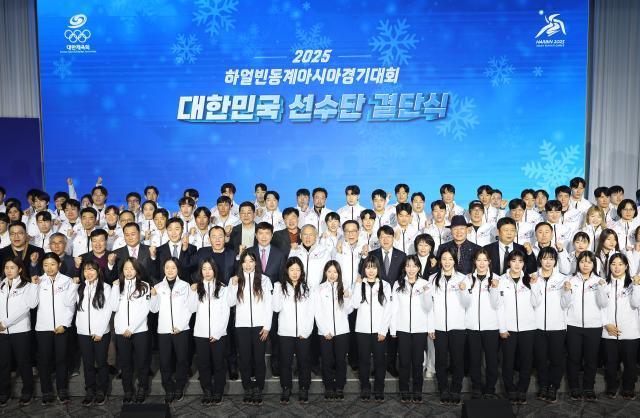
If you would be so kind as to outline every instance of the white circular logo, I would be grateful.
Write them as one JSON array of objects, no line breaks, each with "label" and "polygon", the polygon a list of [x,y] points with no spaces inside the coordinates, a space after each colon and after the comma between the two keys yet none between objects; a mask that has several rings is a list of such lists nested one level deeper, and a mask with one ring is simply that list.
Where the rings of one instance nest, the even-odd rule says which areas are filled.
[{"label": "white circular logo", "polygon": [[87,20],[87,16],[84,14],[77,14],[73,16],[69,19],[69,21],[70,25],[68,27],[72,29],[76,29],[81,27],[85,24]]}]

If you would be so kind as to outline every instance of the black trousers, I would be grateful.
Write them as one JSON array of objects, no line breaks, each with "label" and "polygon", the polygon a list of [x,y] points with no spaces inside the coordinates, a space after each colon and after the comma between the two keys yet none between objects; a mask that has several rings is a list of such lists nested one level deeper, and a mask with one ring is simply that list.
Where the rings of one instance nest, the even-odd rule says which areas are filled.
[{"label": "black trousers", "polygon": [[57,391],[68,390],[68,379],[67,354],[68,334],[65,332],[60,334],[56,334],[52,331],[37,331],[36,335],[38,347],[38,371],[42,394],[53,394],[53,389],[51,375],[53,368],[53,364],[55,361],[56,384]]},{"label": "black trousers", "polygon": [[22,380],[22,387],[21,394],[31,396],[33,393],[33,381],[31,357],[31,331],[16,333],[0,334],[0,396],[9,396],[11,393],[10,382],[11,384],[11,362],[14,355],[16,360],[17,371]]},{"label": "black trousers", "polygon": [[351,367],[357,366],[359,364],[358,357],[358,348],[357,343],[358,339],[356,331],[355,332],[356,327],[357,311],[355,310],[350,314],[348,316],[348,320],[350,332],[349,335],[348,362]]},{"label": "black trousers", "polygon": [[278,319],[279,315],[274,314],[272,319],[272,323],[269,336],[270,346],[270,367],[279,371],[280,369],[279,363],[280,357],[280,349],[279,351],[280,338],[277,333],[278,329]]},{"label": "black trousers", "polygon": [[[487,394],[494,394],[498,376],[497,370],[498,370],[499,330],[487,330],[481,331],[471,330],[467,330],[467,339],[469,350],[469,372],[472,384],[472,391]],[[485,382],[483,386],[481,367],[483,354],[485,363]]]},{"label": "black trousers", "polygon": [[201,387],[204,391],[209,391],[218,394],[222,394],[226,383],[225,351],[226,349],[227,337],[224,336],[219,340],[212,342],[207,338],[195,337],[195,348],[197,356],[197,363],[199,374],[199,379]]},{"label": "black trousers", "polygon": [[409,381],[410,375],[412,380],[412,392],[421,394],[423,385],[423,368],[424,352],[426,349],[428,335],[426,333],[415,333],[397,332],[397,341],[399,364],[399,388],[401,392],[409,392]]},{"label": "black trousers", "polygon": [[[533,366],[533,358],[535,335],[535,329],[529,331],[513,332],[509,331],[509,337],[502,340],[502,352],[503,356],[502,369],[502,376],[505,389],[508,393],[518,392],[527,393],[530,382],[532,366]],[[517,357],[518,361],[518,383],[514,383],[514,370]]]},{"label": "black trousers", "polygon": [[549,331],[535,330],[535,350],[534,354],[538,377],[538,383],[540,388],[551,387],[558,389],[565,369],[566,357],[566,349],[565,345],[566,339],[566,330]]},{"label": "black trousers", "polygon": [[358,341],[359,371],[358,373],[362,392],[367,392],[371,390],[370,380],[369,379],[371,367],[371,358],[373,355],[374,379],[374,393],[383,393],[385,384],[386,366],[385,354],[386,346],[386,341],[379,342],[377,333],[370,334],[358,333],[357,335]]},{"label": "black trousers", "polygon": [[122,374],[122,384],[124,393],[134,393],[133,373],[135,369],[137,375],[138,387],[147,392],[149,388],[149,378],[150,356],[148,355],[150,343],[149,332],[144,332],[136,333],[127,338],[122,335],[116,335],[116,344],[118,364]]},{"label": "black trousers", "polygon": [[[167,393],[177,391],[183,391],[186,384],[189,365],[189,341],[190,333],[188,330],[173,334],[158,334],[160,368],[163,387]],[[175,357],[175,382],[172,374],[174,355]]]},{"label": "black trousers", "polygon": [[623,364],[622,383],[622,391],[629,392],[633,392],[635,388],[635,384],[637,380],[637,367],[636,362],[638,349],[640,340],[636,339],[627,340],[603,339],[603,343],[605,355],[605,371],[606,391],[617,391],[619,384],[617,375],[620,362]]},{"label": "black trousers", "polygon": [[278,336],[280,349],[280,384],[282,388],[292,388],[292,366],[294,352],[297,358],[298,374],[298,385],[300,390],[309,390],[311,378],[310,353],[310,338],[304,339],[293,337]]},{"label": "black trousers", "polygon": [[[465,340],[466,330],[459,330],[441,331],[435,330],[436,337],[434,341],[435,353],[435,363],[436,375],[438,386],[438,392],[443,392],[460,393],[462,388],[462,381],[464,374],[464,360]],[[449,387],[447,368],[448,364],[452,375],[451,385]]]},{"label": "black trousers", "polygon": [[347,333],[335,336],[328,340],[321,336],[320,344],[322,365],[322,373],[323,383],[326,391],[330,391],[343,390],[346,383],[346,372],[347,362],[346,357],[350,344],[351,333]]},{"label": "black trousers", "polygon": [[238,369],[238,364],[237,357],[238,357],[236,344],[235,331],[235,306],[230,308],[230,312],[228,324],[227,329],[227,342],[225,345],[225,355],[229,372],[233,369]]},{"label": "black trousers", "polygon": [[566,335],[567,343],[567,376],[570,390],[580,390],[579,374],[582,366],[583,374],[582,390],[593,390],[598,361],[598,356],[602,331],[602,327],[594,328],[583,328],[571,326],[567,326],[567,331]]},{"label": "black trousers", "polygon": [[80,367],[81,357],[81,352],[79,347],[77,330],[75,324],[75,314],[74,317],[73,322],[70,327],[66,329],[65,333],[68,333],[67,361],[68,367],[71,371],[78,371]]},{"label": "black trousers", "polygon": [[94,392],[99,391],[105,393],[107,392],[109,381],[109,369],[107,361],[107,355],[110,342],[110,333],[105,333],[100,341],[96,342],[90,336],[84,335],[78,335],[78,343],[81,353],[84,372],[85,386],[85,390]]},{"label": "black trousers", "polygon": [[[265,358],[266,342],[261,341],[259,335],[263,327],[239,327],[235,329],[236,345],[238,352],[238,364],[241,376],[242,384],[245,391],[256,387],[262,391],[264,388],[265,375],[266,371]],[[251,378],[253,372],[255,377],[255,383]]]}]

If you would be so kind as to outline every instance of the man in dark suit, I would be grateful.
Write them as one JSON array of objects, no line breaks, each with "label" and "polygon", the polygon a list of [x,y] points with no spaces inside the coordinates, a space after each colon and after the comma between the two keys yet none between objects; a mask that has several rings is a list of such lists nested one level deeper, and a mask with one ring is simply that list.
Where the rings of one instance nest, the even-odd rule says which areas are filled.
[{"label": "man in dark suit", "polygon": [[44,254],[43,249],[35,246],[28,243],[28,239],[26,225],[20,221],[13,221],[8,228],[11,242],[10,245],[0,250],[0,266],[4,266],[5,261],[19,256],[23,261],[28,271],[29,277],[44,275],[42,268],[42,261]]},{"label": "man in dark suit", "polygon": [[[379,275],[381,279],[389,283],[391,287],[403,273],[402,271],[406,257],[405,253],[393,247],[394,231],[392,227],[388,225],[384,225],[378,229],[377,236],[381,247],[369,253],[379,261],[381,268]],[[391,338],[388,334],[387,345],[387,371],[396,378],[399,374],[396,366],[397,350],[397,339]],[[360,261],[360,275],[364,277],[364,260]]]},{"label": "man in dark suit", "polygon": [[[286,260],[285,254],[272,244],[273,232],[273,226],[266,222],[260,222],[256,227],[256,235],[258,244],[248,249],[248,251],[255,255],[257,264],[259,264],[262,272],[271,279],[273,284],[280,281]],[[272,324],[270,332],[271,350],[270,365],[273,376],[279,376],[279,357],[280,353],[277,332],[278,326],[277,315],[273,315]]]},{"label": "man in dark suit", "polygon": [[254,221],[255,217],[255,207],[253,203],[247,201],[239,204],[239,216],[241,220],[241,224],[234,226],[231,232],[229,241],[226,247],[240,254],[245,249],[252,246],[257,245],[257,240],[255,236],[255,232],[256,225]]},{"label": "man in dark suit", "polygon": [[526,243],[524,246],[514,242],[517,233],[515,220],[508,217],[504,217],[497,221],[498,235],[498,241],[492,243],[485,246],[491,258],[491,270],[493,274],[500,275],[505,274],[509,267],[508,260],[509,254],[515,250],[521,251],[525,256],[525,271],[528,275],[536,272],[537,268],[537,262],[530,244]]},{"label": "man in dark suit", "polygon": [[452,217],[451,224],[448,226],[451,230],[453,240],[439,246],[437,255],[438,261],[442,253],[446,250],[451,250],[455,254],[458,261],[456,266],[456,270],[464,274],[470,274],[474,269],[474,255],[481,247],[474,243],[470,242],[467,238],[468,229],[469,225],[463,215],[456,215]]},{"label": "man in dark suit", "polygon": [[167,225],[167,232],[169,241],[157,248],[156,262],[157,261],[156,269],[162,278],[164,269],[164,263],[171,258],[176,258],[178,261],[178,275],[181,280],[191,283],[191,259],[195,254],[197,249],[194,245],[189,244],[188,233],[184,236],[184,222],[179,218],[175,217],[168,220]]},{"label": "man in dark suit", "polygon": [[192,280],[195,280],[199,273],[198,267],[202,260],[212,257],[218,269],[218,275],[217,279],[227,285],[231,277],[236,274],[236,255],[234,251],[225,247],[225,233],[224,228],[217,226],[213,226],[209,231],[209,238],[211,243],[211,247],[201,247],[191,258],[191,264]]},{"label": "man in dark suit", "polygon": [[92,250],[75,258],[81,262],[75,264],[80,269],[81,264],[89,260],[96,262],[102,271],[105,277],[105,281],[112,284],[114,280],[118,278],[119,271],[115,276],[108,268],[108,257],[110,253],[107,249],[107,242],[109,237],[107,231],[102,229],[95,229],[89,236]]},{"label": "man in dark suit", "polygon": [[[152,257],[150,247],[140,242],[140,228],[138,224],[134,222],[129,222],[123,228],[124,239],[126,244],[125,246],[114,251],[108,255],[108,269],[114,280],[121,270],[124,263],[129,257],[135,258],[144,270],[145,277],[151,286],[155,285],[158,281],[159,274],[156,270],[156,264]],[[155,257],[155,250],[153,256]]]},{"label": "man in dark suit", "polygon": [[299,211],[295,208],[289,207],[284,209],[283,213],[283,217],[286,227],[284,230],[277,231],[273,234],[272,245],[278,248],[287,256],[291,250],[292,243],[300,245],[301,241],[301,237],[299,225]]},{"label": "man in dark suit", "polygon": [[61,261],[60,269],[60,273],[72,278],[79,276],[79,270],[73,257],[65,252],[67,240],[67,236],[61,233],[55,233],[50,236],[49,241],[51,251],[59,256]]}]

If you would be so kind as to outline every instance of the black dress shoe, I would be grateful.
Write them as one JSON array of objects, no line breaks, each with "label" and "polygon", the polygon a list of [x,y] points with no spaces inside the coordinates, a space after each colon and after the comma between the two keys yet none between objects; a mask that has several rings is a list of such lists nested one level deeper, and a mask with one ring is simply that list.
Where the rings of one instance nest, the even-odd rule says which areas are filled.
[{"label": "black dress shoe", "polygon": [[147,392],[145,388],[139,387],[136,394],[135,398],[135,402],[140,404],[145,402],[147,394]]},{"label": "black dress shoe", "polygon": [[167,404],[171,404],[173,401],[174,397],[173,392],[166,392],[165,397],[165,403]]},{"label": "black dress shoe", "polygon": [[321,371],[319,366],[316,365],[311,368],[312,373],[317,376],[319,376],[321,375]]},{"label": "black dress shoe", "polygon": [[401,392],[401,394],[400,399],[401,403],[406,403],[411,402],[412,398],[410,394],[407,392]]},{"label": "black dress shoe", "polygon": [[229,379],[233,381],[237,381],[239,377],[239,375],[237,367],[233,367],[229,368]]},{"label": "black dress shoe", "polygon": [[518,395],[518,400],[520,405],[526,405],[527,403],[527,397],[526,393],[522,392],[521,391]]},{"label": "black dress shoe", "polygon": [[291,393],[291,389],[289,388],[283,388],[280,399],[280,403],[283,405],[285,405],[289,404]]},{"label": "black dress shoe", "polygon": [[333,399],[340,401],[344,400],[344,393],[343,389],[338,389],[335,394],[335,398]]},{"label": "black dress shoe", "polygon": [[306,389],[301,389],[299,392],[298,399],[299,397],[299,401],[301,404],[305,404],[308,403],[308,390]]},{"label": "black dress shoe", "polygon": [[19,405],[22,406],[27,406],[31,403],[32,399],[32,395],[30,394],[22,394],[19,400]]},{"label": "black dress shoe", "polygon": [[212,405],[220,405],[222,402],[222,393],[214,393],[212,399]]},{"label": "black dress shoe", "polygon": [[212,402],[212,394],[210,390],[203,390],[203,395],[201,399],[201,405],[204,406],[210,406]]},{"label": "black dress shoe", "polygon": [[102,404],[103,406],[106,401],[106,395],[104,392],[100,391],[98,391],[94,400],[95,405],[101,406]]},{"label": "black dress shoe", "polygon": [[243,402],[245,404],[251,404],[253,399],[253,391],[250,389],[248,389],[244,391]]},{"label": "black dress shoe", "polygon": [[271,368],[271,373],[273,377],[278,377],[280,376],[279,369],[280,368],[272,367]]},{"label": "black dress shoe", "polygon": [[361,392],[360,396],[360,400],[364,402],[368,402],[370,400],[371,394],[369,390],[365,390]]},{"label": "black dress shoe", "polygon": [[451,401],[451,396],[449,392],[445,391],[444,391],[440,393],[440,404],[445,405],[449,405]]},{"label": "black dress shoe", "polygon": [[584,393],[584,399],[587,401],[596,401],[597,399],[595,392],[592,390],[585,390]]},{"label": "black dress shoe", "polygon": [[122,399],[122,403],[125,404],[129,404],[133,403],[134,399],[134,394],[131,392],[125,392]]},{"label": "black dress shoe", "polygon": [[252,402],[255,405],[259,406],[263,404],[263,399],[262,390],[256,387],[253,393]]},{"label": "black dress shoe", "polygon": [[412,402],[415,404],[422,404],[423,402],[423,400],[422,393],[417,392],[413,394],[412,398]]}]

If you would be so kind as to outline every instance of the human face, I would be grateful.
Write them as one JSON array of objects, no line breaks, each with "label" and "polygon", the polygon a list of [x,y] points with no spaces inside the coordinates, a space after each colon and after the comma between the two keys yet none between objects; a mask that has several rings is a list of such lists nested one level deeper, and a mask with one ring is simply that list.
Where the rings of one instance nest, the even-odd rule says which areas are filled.
[{"label": "human face", "polygon": [[368,231],[370,231],[375,223],[375,219],[367,215],[362,220],[363,228]]},{"label": "human face", "polygon": [[372,201],[373,205],[373,209],[378,213],[380,213],[384,210],[386,203],[386,199],[380,196],[376,195],[373,199]]},{"label": "human face", "polygon": [[558,223],[559,220],[561,215],[561,211],[555,210],[551,210],[546,212],[548,221],[553,224]]},{"label": "human face", "polygon": [[93,229],[95,227],[96,223],[96,218],[92,213],[86,212],[82,214],[81,219],[81,223],[84,229],[88,231]]},{"label": "human face", "polygon": [[588,218],[588,224],[593,226],[596,227],[600,225],[601,225],[603,220],[600,212],[599,211],[595,211],[589,215]]},{"label": "human face", "polygon": [[25,229],[20,226],[13,226],[9,227],[10,240],[13,246],[17,248],[21,248],[25,246],[27,242],[27,235]]},{"label": "human face", "polygon": [[589,257],[583,257],[579,263],[579,270],[582,274],[586,276],[590,275],[593,270],[594,266],[594,265],[592,261]]},{"label": "human face", "polygon": [[617,243],[617,238],[616,234],[610,234],[605,240],[603,244],[603,247],[608,251],[614,251]]},{"label": "human face", "polygon": [[79,211],[77,207],[68,204],[65,208],[64,211],[66,217],[69,221],[73,222],[77,219],[79,215]]},{"label": "human face", "polygon": [[222,195],[227,196],[233,201],[234,197],[234,193],[232,189],[230,188],[225,188],[222,193]]},{"label": "human face", "polygon": [[546,226],[542,226],[535,231],[536,239],[540,244],[544,245],[548,245],[551,241],[552,229],[548,226],[544,225]]},{"label": "human face", "polygon": [[96,206],[101,208],[104,204],[106,200],[106,197],[102,190],[98,189],[92,193],[92,199],[94,203]]},{"label": "human face", "polygon": [[500,208],[502,203],[502,194],[498,193],[493,193],[491,196],[491,205],[496,208]]},{"label": "human face", "polygon": [[467,227],[465,226],[458,226],[451,228],[451,229],[453,240],[457,243],[461,243],[465,241],[467,237]]},{"label": "human face", "polygon": [[259,202],[264,202],[265,200],[265,196],[266,190],[265,190],[260,187],[255,190],[255,192],[256,200]]},{"label": "human face", "polygon": [[375,264],[367,264],[365,268],[365,276],[368,281],[373,281],[377,278],[378,274],[378,270]]},{"label": "human face", "polygon": [[434,206],[432,210],[432,216],[436,224],[442,224],[444,221],[446,214],[446,209],[444,209],[438,206]]},{"label": "human face", "polygon": [[255,271],[255,267],[256,263],[254,259],[248,255],[243,259],[242,263],[243,271],[249,273]]},{"label": "human face", "polygon": [[159,213],[155,215],[153,219],[157,229],[161,230],[161,231],[165,229],[166,225],[167,219],[162,213]]},{"label": "human face", "polygon": [[301,271],[300,266],[294,263],[287,269],[288,275],[290,279],[294,284],[297,283],[300,279],[301,275]]},{"label": "human face", "polygon": [[491,201],[491,194],[489,194],[486,190],[482,190],[482,192],[477,196],[478,198],[485,207],[490,205]]},{"label": "human face", "polygon": [[523,270],[524,262],[522,258],[520,257],[513,257],[509,262],[509,267],[512,273],[519,275],[522,271]]},{"label": "human face", "polygon": [[212,266],[209,262],[205,262],[202,266],[201,271],[202,276],[204,281],[210,281],[214,280],[214,271]]},{"label": "human face", "polygon": [[542,270],[547,272],[552,271],[556,264],[556,260],[552,257],[548,255],[542,258],[540,262],[541,264]]},{"label": "human face", "polygon": [[525,210],[523,210],[520,206],[516,206],[515,208],[510,211],[512,219],[513,219],[517,222],[520,222],[524,216]]},{"label": "human face", "polygon": [[131,226],[126,228],[123,230],[125,242],[128,246],[132,247],[136,247],[138,244],[140,240],[140,233],[134,226]]},{"label": "human face", "polygon": [[479,274],[483,275],[487,273],[488,272],[489,264],[489,260],[485,254],[480,254],[476,257],[475,262],[475,267]]},{"label": "human face", "polygon": [[401,187],[396,194],[397,202],[400,203],[406,203],[408,199],[408,194],[407,189],[406,191],[404,187]]},{"label": "human face", "polygon": [[616,206],[618,206],[620,202],[624,199],[624,193],[620,192],[615,192],[617,193],[612,193],[610,197],[611,203],[612,203]]},{"label": "human face", "polygon": [[453,256],[448,252],[444,252],[441,256],[440,263],[443,271],[448,273],[452,271],[454,268],[454,264],[455,264]]},{"label": "human face", "polygon": [[252,209],[252,208],[248,206],[245,206],[240,209],[239,215],[242,223],[247,226],[253,223],[255,217],[255,213]]},{"label": "human face", "polygon": [[536,206],[540,209],[542,209],[545,207],[546,203],[548,200],[546,196],[542,193],[538,193],[535,199]]},{"label": "human face", "polygon": [[589,241],[588,241],[584,239],[579,239],[575,241],[574,242],[574,246],[576,253],[580,253],[588,249],[589,247]]},{"label": "human face", "polygon": [[313,199],[314,207],[318,208],[322,208],[325,207],[327,195],[323,192],[317,192],[313,195]]},{"label": "human face", "polygon": [[338,272],[335,266],[332,265],[327,269],[326,274],[327,280],[331,283],[333,283],[337,281],[338,277]]},{"label": "human face", "polygon": [[580,182],[577,187],[571,189],[572,193],[572,197],[576,200],[578,200],[582,199],[585,189],[584,185]]},{"label": "human face", "polygon": [[66,199],[65,197],[58,197],[58,198],[54,200],[54,202],[56,209],[61,210],[62,208],[63,203],[67,200]]},{"label": "human face", "polygon": [[535,199],[533,195],[534,194],[528,193],[527,192],[523,198],[523,202],[524,200],[527,209],[533,209],[533,208],[535,204]]},{"label": "human face", "polygon": [[597,203],[599,207],[605,210],[609,210],[610,198],[604,193],[597,197]]},{"label": "human face", "polygon": [[412,219],[412,216],[408,212],[404,210],[397,214],[397,216],[398,224],[402,227],[407,227],[410,223]]},{"label": "human face", "polygon": [[182,215],[184,217],[188,219],[192,216],[193,208],[194,207],[188,204],[182,204],[184,205],[180,205],[180,212]]},{"label": "human face", "polygon": [[10,280],[12,280],[18,277],[20,273],[21,269],[12,261],[7,261],[5,264],[4,269],[4,273],[6,277]]},{"label": "human face", "polygon": [[414,280],[417,278],[417,274],[420,270],[419,266],[412,260],[408,260],[405,266],[405,271],[407,275],[410,280]]},{"label": "human face", "polygon": [[200,212],[196,218],[195,219],[196,225],[198,229],[202,231],[206,230],[209,225],[209,221],[210,221],[209,217],[207,216],[205,212]]},{"label": "human face", "polygon": [[273,194],[269,194],[266,198],[265,200],[265,204],[268,211],[275,211],[278,207],[279,202]]},{"label": "human face", "polygon": [[271,231],[267,229],[259,229],[256,234],[256,238],[258,242],[258,244],[264,247],[268,246],[270,243],[272,239],[273,235]]},{"label": "human face", "polygon": [[412,207],[414,212],[417,213],[422,213],[424,210],[425,203],[423,199],[419,196],[415,196],[412,200]]},{"label": "human face", "polygon": [[176,243],[180,241],[182,237],[183,231],[183,227],[177,222],[173,222],[168,225],[167,229],[167,233],[169,238],[171,242]]},{"label": "human face", "polygon": [[346,193],[346,199],[347,205],[351,206],[355,206],[358,202],[359,198],[359,195],[355,194],[350,190]]},{"label": "human face", "polygon": [[499,240],[504,244],[510,244],[514,241],[516,234],[516,229],[514,225],[506,224],[500,228],[498,232],[499,236]]},{"label": "human face", "polygon": [[114,209],[106,211],[105,216],[105,217],[107,224],[112,226],[117,224],[119,219],[119,217],[115,210]]},{"label": "human face", "polygon": [[482,218],[484,214],[484,209],[479,207],[475,206],[471,209],[470,214],[471,222],[477,225],[481,223],[482,223]]},{"label": "human face", "polygon": [[48,233],[51,229],[52,222],[49,220],[45,220],[41,218],[37,220],[37,226],[40,232],[44,233]]},{"label": "human face", "polygon": [[354,224],[350,223],[344,226],[344,235],[346,239],[346,240],[349,244],[354,245],[357,243],[358,239],[359,228]]},{"label": "human face", "polygon": [[92,283],[96,280],[98,276],[98,271],[93,268],[94,267],[89,265],[85,265],[83,269],[83,275],[85,279],[88,283]]},{"label": "human face", "polygon": [[164,273],[168,280],[173,280],[177,277],[178,273],[178,269],[176,264],[172,261],[167,261],[164,266]]},{"label": "human face", "polygon": [[217,205],[218,211],[220,216],[224,218],[225,218],[229,215],[230,211],[230,204],[226,202],[222,202],[218,204]]},{"label": "human face", "polygon": [[427,243],[424,241],[420,241],[417,246],[417,252],[419,256],[424,257],[428,256],[430,254],[431,250],[431,246]]},{"label": "human face", "polygon": [[298,195],[297,195],[296,199],[298,207],[305,209],[309,206],[309,196],[302,194]]},{"label": "human face", "polygon": [[130,261],[126,261],[123,265],[123,273],[126,280],[130,280],[135,278],[136,276],[136,271],[133,265]]},{"label": "human face", "polygon": [[225,235],[223,231],[217,228],[215,228],[211,230],[209,235],[212,247],[216,252],[219,252],[223,250],[225,242]]},{"label": "human face", "polygon": [[292,230],[296,230],[298,227],[298,216],[294,213],[293,212],[288,214],[287,215],[284,219],[287,229]]},{"label": "human face", "polygon": [[442,200],[448,205],[452,204],[454,200],[455,194],[452,192],[448,190],[445,190],[441,195]]},{"label": "human face", "polygon": [[106,248],[106,240],[104,236],[102,235],[98,235],[91,238],[91,242],[94,253],[99,254],[101,254],[105,252]]},{"label": "human face", "polygon": [[340,226],[340,221],[336,219],[330,219],[327,223],[327,229],[332,233],[336,233],[338,230]]},{"label": "human face", "polygon": [[127,201],[128,206],[129,210],[135,213],[139,210],[140,206],[140,200],[136,197],[130,197]]},{"label": "human face", "polygon": [[134,222],[134,217],[131,213],[127,212],[120,214],[119,218],[119,222],[121,227],[124,228],[125,225],[129,223]]},{"label": "human face", "polygon": [[42,211],[46,209],[47,209],[48,203],[47,201],[38,199],[39,198],[35,198],[34,201],[34,207],[36,210],[37,211]]},{"label": "human face", "polygon": [[[66,243],[65,239],[59,236],[55,236],[55,237],[50,238],[50,247],[52,251],[58,255],[62,255],[65,251]],[[95,252],[95,244],[93,248]]]},{"label": "human face", "polygon": [[383,231],[380,235],[379,240],[381,246],[384,250],[388,251],[392,248],[393,244],[393,240],[394,238],[393,234],[388,234],[384,232]]},{"label": "human face", "polygon": [[154,189],[148,189],[145,194],[145,197],[147,200],[157,202],[158,196]]},{"label": "human face", "polygon": [[613,277],[620,278],[624,277],[625,274],[628,267],[627,265],[623,263],[622,259],[619,257],[617,257],[613,259],[613,260],[610,264],[610,269],[613,276]]},{"label": "human face", "polygon": [[149,220],[153,219],[154,208],[152,204],[145,204],[143,207],[143,214],[145,219]]},{"label": "human face", "polygon": [[557,199],[558,200],[559,200],[562,205],[563,210],[564,209],[568,208],[569,204],[570,195],[567,193],[561,192],[556,195]]},{"label": "human face", "polygon": [[43,261],[43,269],[46,274],[50,277],[54,277],[58,274],[59,270],[59,263],[55,260],[51,258],[48,258]]},{"label": "human face", "polygon": [[621,211],[621,215],[622,219],[626,221],[630,221],[633,220],[635,211],[633,205],[630,203],[626,203],[624,207],[623,207]]},{"label": "human face", "polygon": [[307,227],[302,230],[301,234],[301,238],[302,242],[305,246],[310,247],[312,246],[316,243],[317,235],[315,228]]}]

